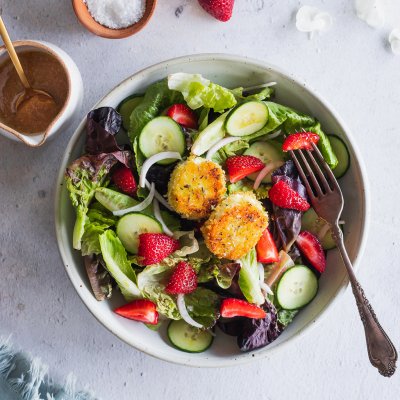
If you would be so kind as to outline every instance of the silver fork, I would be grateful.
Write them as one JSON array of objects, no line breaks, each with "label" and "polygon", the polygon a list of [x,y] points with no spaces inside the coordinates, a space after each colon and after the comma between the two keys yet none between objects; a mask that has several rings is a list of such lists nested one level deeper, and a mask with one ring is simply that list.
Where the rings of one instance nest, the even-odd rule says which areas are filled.
[{"label": "silver fork", "polygon": [[[290,151],[290,154],[296,166],[305,186],[312,205],[318,216],[325,220],[329,224],[333,238],[338,248],[347,271],[360,316],[364,326],[369,359],[372,365],[377,368],[382,375],[388,377],[393,375],[396,368],[397,352],[393,344],[381,326],[372,307],[367,299],[361,286],[355,276],[352,265],[344,245],[343,234],[338,224],[343,208],[344,202],[342,193],[337,181],[330,168],[324,160],[316,145],[312,143],[314,151],[302,150]],[[298,154],[305,168],[303,168],[297,156]],[[313,155],[314,153],[319,162],[317,162]]]}]

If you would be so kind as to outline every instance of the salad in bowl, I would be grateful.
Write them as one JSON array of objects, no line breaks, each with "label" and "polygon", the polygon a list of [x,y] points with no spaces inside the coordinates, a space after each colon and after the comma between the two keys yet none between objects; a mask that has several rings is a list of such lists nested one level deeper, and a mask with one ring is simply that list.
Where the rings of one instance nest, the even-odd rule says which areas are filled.
[{"label": "salad in bowl", "polygon": [[93,294],[98,301],[105,301],[119,290],[126,302],[113,310],[117,315],[155,331],[165,324],[171,346],[186,352],[203,352],[211,346],[216,335],[236,336],[238,350],[245,352],[267,346],[279,336],[302,309],[312,302],[318,291],[318,281],[326,266],[326,252],[335,246],[327,224],[311,208],[305,190],[295,166],[288,155],[290,150],[312,148],[311,143],[317,144],[326,161],[338,178],[345,174],[351,162],[345,143],[337,136],[325,134],[319,122],[313,117],[274,101],[275,91],[280,89],[272,82],[250,87],[224,88],[201,75],[178,72],[150,85],[143,93],[133,93],[116,107],[100,107],[87,114],[84,154],[72,162],[65,171],[65,182],[76,213],[72,244],[82,255]]}]

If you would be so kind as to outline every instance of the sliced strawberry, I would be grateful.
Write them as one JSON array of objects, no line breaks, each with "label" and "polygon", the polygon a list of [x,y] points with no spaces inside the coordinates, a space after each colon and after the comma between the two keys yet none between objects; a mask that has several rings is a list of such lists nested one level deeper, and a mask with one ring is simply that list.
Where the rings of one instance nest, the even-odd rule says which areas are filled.
[{"label": "sliced strawberry", "polygon": [[171,277],[166,287],[166,292],[170,294],[187,294],[193,292],[197,287],[197,278],[196,273],[191,265],[186,262],[182,261],[177,264]]},{"label": "sliced strawberry", "polygon": [[226,161],[226,166],[229,176],[230,183],[234,183],[255,172],[259,171],[265,167],[264,163],[258,158],[253,156],[247,155],[239,155],[230,157]]},{"label": "sliced strawberry", "polygon": [[277,248],[271,234],[267,228],[263,233],[261,237],[256,246],[257,258],[258,261],[264,263],[271,263],[279,261],[279,256]]},{"label": "sliced strawberry", "polygon": [[275,184],[272,187],[269,191],[269,198],[272,203],[279,207],[284,208],[292,209],[300,211],[306,211],[310,208],[310,204],[284,181],[280,180]]},{"label": "sliced strawberry", "polygon": [[160,233],[144,233],[139,235],[139,241],[138,256],[140,257],[140,261],[142,265],[150,265],[155,264],[161,262],[165,258],[174,252],[179,249],[179,242],[167,235]]},{"label": "sliced strawberry", "polygon": [[117,187],[124,193],[130,195],[135,195],[137,189],[137,185],[135,179],[131,170],[124,166],[122,166],[115,171],[112,176],[112,180]]},{"label": "sliced strawberry", "polygon": [[222,317],[229,318],[240,316],[242,317],[246,317],[254,319],[262,319],[266,317],[266,312],[261,308],[244,300],[233,298],[227,298],[222,301],[220,309],[220,313]]},{"label": "sliced strawberry", "polygon": [[140,300],[135,300],[129,303],[114,310],[114,312],[123,317],[134,320],[143,322],[148,324],[152,324],[154,325],[158,323],[158,313],[156,309],[156,305],[152,301],[145,299],[138,299]]},{"label": "sliced strawberry", "polygon": [[299,133],[290,134],[285,140],[282,146],[283,151],[288,152],[286,151],[302,149],[313,150],[311,143],[317,144],[320,138],[318,134],[311,132],[297,132]]},{"label": "sliced strawberry", "polygon": [[200,5],[204,10],[215,18],[223,22],[227,21],[231,18],[234,4],[234,0],[198,0]]},{"label": "sliced strawberry", "polygon": [[326,260],[324,251],[322,246],[318,238],[311,233],[307,231],[301,231],[296,240],[296,243],[299,249],[302,254],[315,269],[321,273],[324,272],[326,265]]},{"label": "sliced strawberry", "polygon": [[197,115],[187,106],[184,104],[175,104],[168,108],[166,114],[176,122],[186,128],[197,129],[198,125]]}]

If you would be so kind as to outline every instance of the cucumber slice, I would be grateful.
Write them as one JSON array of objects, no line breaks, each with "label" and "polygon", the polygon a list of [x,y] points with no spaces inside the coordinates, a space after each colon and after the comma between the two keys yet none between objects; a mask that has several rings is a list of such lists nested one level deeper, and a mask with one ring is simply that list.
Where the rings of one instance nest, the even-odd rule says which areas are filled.
[{"label": "cucumber slice", "polygon": [[[139,147],[145,157],[148,158],[158,153],[168,151],[178,152],[179,154],[183,155],[185,151],[186,143],[185,137],[181,127],[172,118],[164,116],[159,116],[148,122],[142,130],[139,137]],[[177,161],[173,159],[158,161],[158,164],[165,165]]]},{"label": "cucumber slice", "polygon": [[183,320],[175,320],[170,322],[167,332],[170,342],[178,349],[185,352],[194,353],[199,353],[204,351],[208,349],[211,345],[213,341],[213,336],[207,331],[199,329],[188,324]]},{"label": "cucumber slice", "polygon": [[121,101],[117,108],[117,111],[121,114],[122,118],[122,123],[125,130],[128,130],[130,126],[130,117],[133,110],[140,104],[143,99],[143,96],[137,95],[132,95],[128,97]]},{"label": "cucumber slice", "polygon": [[318,281],[316,276],[311,269],[303,265],[296,265],[285,272],[282,276],[278,284],[276,294],[278,303],[283,309],[290,310],[295,310],[303,307],[311,302],[317,294],[318,288]]},{"label": "cucumber slice", "polygon": [[268,120],[269,113],[266,104],[260,101],[248,101],[234,108],[228,115],[225,123],[225,127],[228,134],[232,136],[245,136],[257,132],[265,126]]},{"label": "cucumber slice", "polygon": [[111,212],[121,210],[137,205],[139,202],[135,200],[129,196],[108,188],[102,187],[95,190],[95,197],[98,202]]},{"label": "cucumber slice", "polygon": [[[284,162],[284,153],[271,143],[269,142],[259,141],[253,143],[244,153],[244,155],[250,155],[258,158],[266,164],[271,161],[280,161]],[[263,178],[262,183],[271,183],[271,173]],[[258,173],[255,173],[248,176],[248,178],[254,181],[257,177]]]},{"label": "cucumber slice", "polygon": [[140,213],[132,213],[124,215],[118,222],[116,230],[117,235],[121,241],[126,250],[131,253],[136,254],[138,250],[139,240],[139,235],[143,233],[161,233],[163,232],[161,224],[154,218],[144,214]]},{"label": "cucumber slice", "polygon": [[345,175],[350,166],[350,157],[349,152],[346,145],[342,139],[335,135],[329,135],[329,139],[333,150],[337,157],[338,161],[337,167],[332,170],[336,178],[340,178]]},{"label": "cucumber slice", "polygon": [[210,149],[214,145],[219,141],[225,137],[225,133],[224,124],[226,117],[227,119],[228,111],[220,116],[211,123],[203,130],[199,134],[195,140],[192,146],[191,151],[194,155],[200,156]]},{"label": "cucumber slice", "polygon": [[320,238],[319,235],[321,231],[327,223],[323,219],[318,216],[313,208],[311,208],[305,212],[302,217],[301,225],[301,229],[308,231],[315,235],[319,239],[324,250],[328,250],[332,249],[336,247],[336,245],[332,237],[330,229],[326,232],[323,238]]}]

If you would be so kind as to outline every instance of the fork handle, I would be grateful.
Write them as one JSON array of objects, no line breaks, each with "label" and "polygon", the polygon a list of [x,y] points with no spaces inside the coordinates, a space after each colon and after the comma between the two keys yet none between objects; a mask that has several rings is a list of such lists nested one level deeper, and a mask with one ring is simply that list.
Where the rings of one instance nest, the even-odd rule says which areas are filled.
[{"label": "fork handle", "polygon": [[396,362],[398,357],[397,352],[393,344],[379,322],[373,309],[365,295],[364,291],[355,276],[352,265],[344,245],[342,230],[337,226],[332,226],[332,235],[336,243],[347,270],[361,320],[363,322],[369,358],[372,365],[378,369],[380,374],[386,377],[390,377],[394,374],[396,367]]}]

